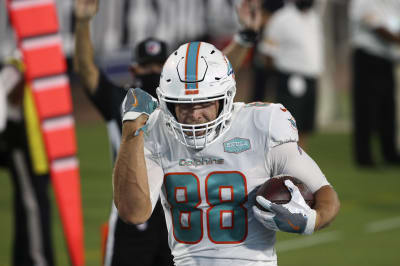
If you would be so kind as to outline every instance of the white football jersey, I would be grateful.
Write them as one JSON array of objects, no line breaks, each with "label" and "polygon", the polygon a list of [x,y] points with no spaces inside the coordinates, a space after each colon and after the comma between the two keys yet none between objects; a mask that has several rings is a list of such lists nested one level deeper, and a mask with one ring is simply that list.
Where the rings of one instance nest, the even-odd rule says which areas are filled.
[{"label": "white football jersey", "polygon": [[275,232],[265,229],[255,218],[251,208],[254,204],[256,189],[273,175],[276,175],[276,170],[267,158],[269,150],[279,144],[298,141],[298,134],[295,121],[289,112],[280,104],[255,103],[251,104],[235,103],[230,128],[212,144],[201,150],[190,149],[177,141],[163,122],[162,113],[157,109],[150,117],[148,130],[145,135],[145,153],[153,208],[160,194],[165,213],[169,235],[169,243],[176,265],[222,265],[227,262],[231,265],[276,265],[276,253],[274,249]]}]

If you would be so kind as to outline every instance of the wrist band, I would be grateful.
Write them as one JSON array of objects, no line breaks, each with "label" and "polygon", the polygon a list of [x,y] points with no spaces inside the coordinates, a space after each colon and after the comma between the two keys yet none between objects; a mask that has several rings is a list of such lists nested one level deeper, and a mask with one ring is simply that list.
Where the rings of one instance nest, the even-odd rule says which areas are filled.
[{"label": "wrist band", "polygon": [[315,231],[316,215],[316,211],[312,209],[311,208],[311,212],[309,214],[309,218],[308,216],[306,227],[303,233],[302,234],[306,235],[310,235]]},{"label": "wrist band", "polygon": [[251,29],[245,29],[240,31],[234,35],[234,40],[241,45],[246,47],[250,47],[254,46],[255,42],[258,40],[259,34],[255,31]]}]

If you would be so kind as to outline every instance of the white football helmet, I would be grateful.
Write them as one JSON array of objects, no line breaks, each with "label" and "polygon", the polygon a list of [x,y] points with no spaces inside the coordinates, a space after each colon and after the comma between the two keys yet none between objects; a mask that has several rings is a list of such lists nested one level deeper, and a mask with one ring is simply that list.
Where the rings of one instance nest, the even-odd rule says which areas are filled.
[{"label": "white football helmet", "polygon": [[[176,139],[188,147],[197,149],[201,149],[213,142],[229,129],[233,106],[233,101],[236,91],[236,84],[232,67],[225,55],[214,46],[208,43],[202,42],[190,42],[182,45],[173,53],[169,57],[164,65],[160,80],[160,84],[157,90],[161,110],[162,110],[167,126],[171,131]],[[195,103],[215,101],[220,99],[220,108],[218,116],[215,120],[205,123],[196,125],[179,123],[175,117],[174,103]]]}]

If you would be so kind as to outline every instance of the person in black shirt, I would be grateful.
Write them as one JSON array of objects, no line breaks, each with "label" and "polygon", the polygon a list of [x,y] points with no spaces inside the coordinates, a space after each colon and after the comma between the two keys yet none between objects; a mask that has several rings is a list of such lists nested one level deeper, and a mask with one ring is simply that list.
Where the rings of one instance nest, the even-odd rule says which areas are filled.
[{"label": "person in black shirt", "polygon": [[[155,208],[154,213],[147,223],[136,226],[124,222],[118,217],[117,210],[113,204],[109,222],[109,230],[104,261],[106,265],[173,265],[171,253],[167,241],[167,231],[164,218],[164,214],[159,201]],[[110,81],[103,72],[99,72],[99,78],[97,87],[93,90],[89,87],[85,86],[86,91],[93,104],[100,113],[107,124],[107,128],[112,150],[113,161],[115,161],[121,139],[121,125],[122,127],[120,108],[122,102],[126,94],[125,88],[117,86]],[[164,42],[154,39],[148,39],[140,43],[136,52],[138,61],[133,65],[131,70],[135,73],[136,78],[135,83],[143,88],[148,92],[154,95],[154,90],[150,83],[159,79],[161,67],[166,58],[166,46]],[[158,46],[158,53],[151,53],[151,48],[145,49],[150,46]]]},{"label": "person in black shirt", "polygon": [[[79,75],[89,97],[106,122],[110,141],[112,145],[113,161],[115,161],[121,138],[121,104],[127,92],[124,88],[114,85],[99,69],[94,62],[93,55],[93,47],[90,37],[89,23],[97,12],[98,6],[98,0],[91,1],[77,0],[75,8],[76,22],[76,28],[74,66],[75,70]],[[151,218],[145,224],[133,225],[125,223],[118,215],[116,208],[113,203],[112,211],[109,222],[109,232],[107,240],[104,265],[116,265],[120,266],[127,265],[139,265],[143,266],[150,265],[173,265],[172,258],[167,239],[167,233],[164,216],[160,202],[158,202]],[[139,87],[155,97],[155,93],[160,77],[163,64],[167,58],[167,48],[165,42],[154,38],[148,38],[138,44],[134,51],[134,61],[130,68],[135,78],[134,87]],[[238,14],[244,28],[224,50],[234,68],[238,69],[254,42],[262,22],[257,4],[259,0],[251,1],[244,0],[238,10]]]}]

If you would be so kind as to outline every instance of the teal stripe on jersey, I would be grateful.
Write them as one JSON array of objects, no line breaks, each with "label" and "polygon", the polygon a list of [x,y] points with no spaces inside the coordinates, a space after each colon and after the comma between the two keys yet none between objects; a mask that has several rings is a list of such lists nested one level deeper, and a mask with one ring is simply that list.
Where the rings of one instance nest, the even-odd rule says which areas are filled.
[{"label": "teal stripe on jersey", "polygon": [[[200,42],[191,42],[193,43],[189,43],[189,44],[186,61],[186,81],[189,82],[193,82],[197,80],[197,73],[198,55],[198,51],[200,47]],[[196,89],[197,87],[197,83],[187,83],[187,89]]]}]

